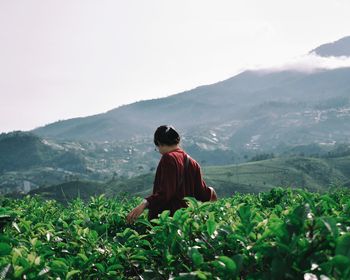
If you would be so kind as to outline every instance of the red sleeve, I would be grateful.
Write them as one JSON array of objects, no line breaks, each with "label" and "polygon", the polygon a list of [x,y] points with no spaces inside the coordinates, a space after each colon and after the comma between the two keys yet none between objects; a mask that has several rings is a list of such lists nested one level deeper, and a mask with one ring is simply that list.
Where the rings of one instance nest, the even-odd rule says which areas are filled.
[{"label": "red sleeve", "polygon": [[162,156],[160,163],[159,186],[158,185],[153,194],[145,198],[149,203],[148,208],[157,208],[166,205],[174,195],[176,191],[176,184],[177,180],[176,175],[177,175],[176,171],[177,171],[175,160],[169,155],[166,154]]},{"label": "red sleeve", "polygon": [[197,170],[195,180],[195,198],[200,201],[204,202],[206,201],[210,201],[211,195],[211,190],[206,184],[202,177],[200,165],[197,165]]}]

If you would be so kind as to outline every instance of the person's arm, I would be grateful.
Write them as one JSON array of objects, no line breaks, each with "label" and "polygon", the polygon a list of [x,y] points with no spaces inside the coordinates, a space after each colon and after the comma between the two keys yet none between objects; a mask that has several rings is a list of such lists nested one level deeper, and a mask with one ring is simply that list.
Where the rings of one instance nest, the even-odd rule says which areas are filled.
[{"label": "person's arm", "polygon": [[217,200],[217,196],[215,191],[212,187],[208,187],[206,184],[206,183],[202,177],[201,169],[199,165],[197,165],[197,170],[195,178],[195,198],[198,200],[203,202],[208,201],[213,201]]},{"label": "person's arm", "polygon": [[217,201],[217,195],[215,189],[213,187],[209,187],[211,190],[211,194],[210,201]]},{"label": "person's arm", "polygon": [[[132,223],[141,215],[146,208],[148,208],[149,204],[149,202],[145,199],[143,199],[142,203],[141,203],[131,211],[129,213],[126,218],[127,222],[131,224]],[[156,173],[156,177],[160,170],[160,165],[158,165],[157,171]]]},{"label": "person's arm", "polygon": [[149,204],[149,202],[145,199],[144,198],[142,202],[145,206],[145,208],[148,208]]},{"label": "person's arm", "polygon": [[126,219],[128,223],[132,223],[142,214],[144,210],[147,206],[147,204],[144,200],[141,204],[136,207],[127,215]]},{"label": "person's arm", "polygon": [[176,191],[176,170],[177,172],[175,160],[171,157],[166,154],[162,157],[160,164],[161,164],[160,173],[160,179],[158,188],[156,192],[145,198],[148,203],[148,208],[157,208],[166,205],[174,195]]}]

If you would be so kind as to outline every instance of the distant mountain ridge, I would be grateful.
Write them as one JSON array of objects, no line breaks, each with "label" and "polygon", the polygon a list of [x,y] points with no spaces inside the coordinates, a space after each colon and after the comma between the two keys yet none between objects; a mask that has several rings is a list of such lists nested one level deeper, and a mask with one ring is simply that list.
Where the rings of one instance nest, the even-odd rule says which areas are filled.
[{"label": "distant mountain ridge", "polygon": [[[217,135],[218,142],[229,148],[233,142],[235,147],[245,147],[252,139],[253,135],[259,135],[261,147],[265,146],[264,142],[277,143],[274,139],[279,139],[281,143],[296,145],[305,138],[307,142],[302,144],[313,143],[315,139],[309,137],[310,131],[315,131],[322,138],[332,141],[343,141],[343,135],[339,134],[339,130],[349,131],[349,125],[345,122],[350,116],[347,112],[332,115],[332,121],[328,118],[326,122],[314,120],[320,114],[325,116],[333,113],[326,111],[322,112],[318,109],[319,105],[336,99],[344,101],[344,109],[349,107],[348,101],[350,90],[350,67],[331,70],[323,70],[312,73],[304,73],[296,71],[287,71],[268,73],[263,73],[256,71],[246,71],[234,77],[218,83],[206,86],[202,86],[195,89],[165,98],[142,101],[120,107],[105,113],[85,118],[78,118],[54,123],[31,131],[39,136],[57,139],[63,139],[97,141],[109,141],[148,137],[153,134],[156,127],[163,124],[173,124],[182,132],[184,136],[207,135],[209,130],[213,130]],[[331,127],[327,123],[343,121],[341,126]],[[298,139],[290,138],[291,134],[297,135]],[[339,120],[341,114],[344,121]],[[268,131],[267,138],[263,138]]]},{"label": "distant mountain ridge", "polygon": [[324,44],[316,48],[309,53],[313,52],[320,56],[325,57],[335,56],[336,57],[345,56],[350,57],[350,36],[348,36],[331,43]]},{"label": "distant mountain ridge", "polygon": [[[228,79],[212,84],[199,87],[163,98],[141,101],[119,107],[104,113],[91,116],[60,121],[32,130],[35,134],[46,138],[75,141],[93,141],[97,142],[114,141],[127,141],[131,144],[149,142],[157,126],[164,124],[172,124],[181,132],[184,144],[203,151],[228,150],[238,153],[270,151],[282,151],[286,147],[312,144],[331,145],[335,143],[348,142],[350,138],[350,67],[332,69],[320,69],[310,72],[291,70],[269,71],[264,70],[246,71]],[[350,37],[346,37],[329,45],[323,45],[313,50],[322,55],[324,48],[335,51],[341,49],[350,52],[350,47],[347,43]]]}]

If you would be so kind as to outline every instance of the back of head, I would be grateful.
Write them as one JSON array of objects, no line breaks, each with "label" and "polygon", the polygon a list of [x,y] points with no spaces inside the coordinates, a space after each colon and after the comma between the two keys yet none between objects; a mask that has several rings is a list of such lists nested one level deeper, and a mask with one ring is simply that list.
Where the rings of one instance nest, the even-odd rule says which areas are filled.
[{"label": "back of head", "polygon": [[154,134],[154,144],[157,146],[161,145],[159,144],[171,146],[174,145],[179,144],[180,140],[180,137],[178,133],[173,126],[169,125],[160,125],[156,130]]}]

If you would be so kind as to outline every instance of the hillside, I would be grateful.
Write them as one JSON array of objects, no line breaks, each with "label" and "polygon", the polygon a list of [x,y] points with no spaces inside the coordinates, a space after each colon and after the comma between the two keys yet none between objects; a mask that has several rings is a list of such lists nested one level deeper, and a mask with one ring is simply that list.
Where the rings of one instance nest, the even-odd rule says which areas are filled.
[{"label": "hillside", "polygon": [[86,172],[86,162],[80,153],[73,149],[65,149],[58,145],[49,142],[31,133],[18,131],[0,134],[0,193],[5,193],[21,189],[25,189],[29,190],[43,184],[51,184],[61,182],[78,174],[84,175]]},{"label": "hillside", "polygon": [[[255,135],[259,135],[258,144],[263,147],[272,147],[268,144],[273,139],[275,144],[288,143],[293,144],[318,142],[322,139],[339,141],[347,137],[349,112],[350,68],[330,70],[322,70],[312,73],[305,73],[294,71],[271,72],[247,71],[227,80],[210,85],[202,86],[192,90],[164,98],[142,101],[120,107],[105,113],[85,118],[78,118],[57,122],[31,131],[39,136],[60,139],[67,139],[96,141],[131,140],[148,136],[153,134],[156,127],[166,123],[173,123],[185,136],[194,137],[206,136],[212,138],[208,133],[211,129],[217,136],[217,145],[221,144],[227,147],[244,148],[252,139]],[[321,108],[323,104],[333,104],[327,108]],[[336,126],[331,126],[336,122],[342,122]],[[157,118],[153,116],[157,111]],[[310,136],[309,131],[314,132]]]},{"label": "hillside", "polygon": [[46,141],[31,133],[16,131],[16,132],[0,134],[0,173],[7,171],[15,171],[26,170],[29,168],[41,167],[45,166],[58,167],[64,168],[73,171],[81,171],[84,167],[84,163],[80,157],[75,153],[68,151],[55,148],[49,145]]},{"label": "hillside", "polygon": [[[275,186],[297,188],[304,188],[310,191],[323,192],[327,190],[333,185],[350,187],[350,172],[348,168],[350,164],[350,156],[325,158],[318,158],[295,156],[286,158],[276,158],[234,165],[202,167],[202,173],[207,185],[212,186],[215,188],[219,197],[227,197],[237,193],[257,193],[270,190]],[[46,198],[54,198],[60,201],[66,200],[62,195],[61,187],[65,188],[69,186],[68,192],[70,198],[78,197],[78,193],[88,199],[89,195],[105,193],[109,197],[113,197],[120,193],[123,193],[129,196],[140,196],[145,197],[151,194],[153,187],[154,173],[148,173],[128,179],[119,178],[107,182],[103,184],[97,183],[82,182],[78,183],[71,182],[68,184],[58,185],[45,188],[40,188],[29,193],[32,194],[40,194]],[[92,188],[95,183],[96,189]]]},{"label": "hillside", "polygon": [[[128,178],[147,173],[155,169],[160,157],[153,149],[154,144],[151,138],[136,142],[124,141],[117,141],[100,143],[81,141],[55,141],[37,136],[31,133],[18,131],[12,133],[2,134],[0,138],[0,167],[0,194],[15,191],[28,191],[39,186],[46,186],[79,179],[88,180],[105,181],[115,177]],[[216,165],[233,163],[237,156],[233,151],[214,149],[204,149],[194,144],[186,145],[186,150],[194,156],[204,165]]]},{"label": "hillside", "polygon": [[[214,187],[220,197],[226,197],[232,195],[237,192],[242,193],[256,193],[269,190],[275,186],[298,188],[304,188],[313,191],[326,191],[332,184],[349,186],[350,180],[350,172],[348,168],[350,164],[350,156],[344,157],[326,159],[294,156],[287,158],[276,158],[265,160],[234,165],[202,167],[203,176],[207,184]],[[139,179],[128,180],[123,184],[129,187],[122,190],[139,195],[145,196],[152,191],[152,183],[147,186],[144,182],[144,175]],[[148,184],[153,176],[150,174],[148,178]],[[109,188],[113,189],[117,189],[118,184],[114,188],[110,184]]]},{"label": "hillside", "polygon": [[7,171],[11,171],[22,170],[27,168],[32,167],[43,165],[50,161],[54,157],[58,155],[57,151],[52,149],[43,143],[40,138],[33,134],[29,133],[17,132],[13,132],[15,133],[3,134],[0,135],[0,173]]},{"label": "hillside", "polygon": [[[131,194],[138,193],[145,195],[150,193],[155,170],[159,160],[160,154],[153,151],[149,144],[140,141],[137,145],[132,145],[128,142],[94,143],[90,142],[48,141],[31,134],[17,132],[3,136],[0,144],[3,158],[2,162],[3,170],[0,174],[0,193],[22,192],[26,193],[37,188],[48,188],[51,197],[55,197],[54,188],[50,191],[50,186],[65,185],[72,181],[96,182],[104,187],[96,192],[104,192],[109,195],[113,195],[117,192],[124,191]],[[315,190],[327,187],[330,182],[327,178],[337,181],[346,182],[344,177],[349,178],[347,167],[348,161],[346,156],[350,156],[350,148],[348,144],[326,145],[311,144],[283,148],[280,153],[246,153],[239,155],[230,150],[206,150],[194,145],[185,147],[185,151],[198,161],[202,167],[209,184],[217,186],[219,195],[230,195],[236,191],[243,192],[256,192],[267,189],[275,185],[294,185],[305,186]],[[299,170],[295,162],[300,162],[314,169],[318,168],[328,175],[324,178],[315,180],[306,170]],[[329,165],[331,160],[344,176],[325,170],[325,165]],[[94,188],[90,186],[83,191],[93,194]],[[57,196],[61,195],[60,189]]]},{"label": "hillside", "polygon": [[332,184],[341,185],[346,184],[350,179],[349,174],[343,167],[350,164],[350,157],[326,159],[302,157],[291,157],[289,158],[276,158],[243,164],[220,167],[208,167],[204,169],[208,183],[214,186],[218,189],[218,193],[224,196],[230,195],[236,192],[247,193],[245,192],[255,193],[269,190],[275,186],[298,188],[305,188],[311,191],[326,191]]},{"label": "hillside", "polygon": [[[108,141],[128,141],[131,145],[149,140],[157,126],[164,124],[172,124],[181,132],[186,146],[203,151],[229,151],[241,155],[245,153],[267,151],[281,152],[290,146],[316,144],[332,145],[341,142],[347,142],[350,136],[350,85],[349,81],[350,69],[345,67],[334,69],[320,69],[306,72],[302,70],[262,70],[246,71],[228,79],[212,84],[202,86],[163,98],[141,101],[121,106],[104,113],[55,122],[32,130],[33,133],[42,137],[58,140],[103,142]],[[328,54],[336,55],[337,50],[342,50],[343,55],[350,51],[349,36],[338,41],[318,47],[311,51],[321,56]],[[231,163],[225,159],[226,164]]]}]

